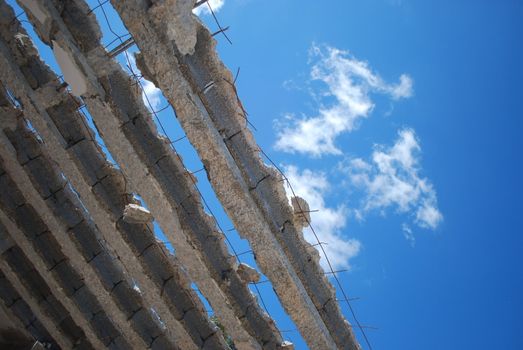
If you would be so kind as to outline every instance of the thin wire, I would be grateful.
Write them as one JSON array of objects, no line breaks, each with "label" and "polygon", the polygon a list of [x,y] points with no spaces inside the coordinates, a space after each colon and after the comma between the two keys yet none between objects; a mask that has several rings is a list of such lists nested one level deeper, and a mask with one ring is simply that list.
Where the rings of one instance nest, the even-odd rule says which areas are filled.
[{"label": "thin wire", "polygon": [[225,30],[220,24],[209,2],[206,3],[215,21],[219,28],[222,35],[226,38],[228,42],[232,45],[232,41],[229,38],[225,32]]},{"label": "thin wire", "polygon": [[116,33],[112,28],[108,19],[107,15],[103,6],[106,3],[101,3],[100,0],[98,0],[98,3],[101,9],[106,22],[111,33],[112,33],[121,40],[122,36]]},{"label": "thin wire", "polygon": [[104,46],[105,49],[107,50],[111,45],[119,40],[121,41],[121,38],[123,38],[127,36],[132,36],[128,33],[123,35],[122,35],[116,38]]},{"label": "thin wire", "polygon": [[20,16],[25,15],[25,11],[22,9],[20,13],[16,15],[13,19],[9,24],[11,25],[12,24],[18,19],[19,19]]},{"label": "thin wire", "polygon": [[[374,326],[368,325],[362,325],[362,328],[365,328],[371,330],[379,330],[379,328]],[[285,333],[295,332],[299,332],[299,329],[295,328],[293,329],[288,329],[280,331],[280,332]]]},{"label": "thin wire", "polygon": [[240,69],[239,71],[239,67],[238,70],[233,82],[231,82],[225,78],[223,78],[225,82],[226,82],[231,85],[232,88],[236,96],[237,102],[243,113],[239,114],[245,119],[246,123],[250,125],[254,130],[255,131],[257,131],[256,127],[252,124],[248,118],[248,114],[240,100],[237,89],[235,85],[236,80],[237,80]]},{"label": "thin wire", "polygon": [[210,35],[213,37],[230,29],[230,27],[228,26],[215,32]]},{"label": "thin wire", "polygon": [[86,15],[90,15],[95,10],[100,7],[109,2],[111,0],[105,0],[101,5],[99,1],[99,5],[96,6],[90,9],[86,14]]}]

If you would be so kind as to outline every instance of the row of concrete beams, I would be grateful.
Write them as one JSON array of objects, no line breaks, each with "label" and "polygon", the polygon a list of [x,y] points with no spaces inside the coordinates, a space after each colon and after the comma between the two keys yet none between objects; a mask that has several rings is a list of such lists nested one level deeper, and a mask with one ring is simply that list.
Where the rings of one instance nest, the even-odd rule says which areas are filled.
[{"label": "row of concrete beams", "polygon": [[[2,269],[9,277],[9,271],[12,270],[19,275],[18,279],[25,280],[26,293],[17,288],[24,296],[23,300],[28,303],[37,316],[38,320],[44,324],[60,345],[67,344],[73,345],[78,343],[95,344],[94,346],[103,346],[103,343],[93,334],[98,330],[89,328],[88,323],[78,311],[78,307],[66,297],[72,292],[71,284],[67,285],[67,280],[71,277],[65,261],[50,271],[46,262],[36,251],[41,245],[33,246],[13,221],[1,209],[0,216],[3,226],[9,231],[12,246],[2,254],[3,265]],[[108,318],[104,314],[100,314],[93,322],[100,320],[104,321]],[[77,298],[90,293],[86,289],[76,294]],[[26,222],[37,221],[34,217],[26,216]],[[87,312],[91,317],[96,310],[90,308]],[[2,187],[2,194],[7,193]],[[27,204],[23,204],[27,209]],[[80,301],[85,302],[85,298]]]},{"label": "row of concrete beams", "polygon": [[[124,349],[129,347],[128,341],[148,347],[154,342],[165,343],[163,327],[152,312],[143,302],[140,293],[133,288],[132,281],[123,272],[119,262],[107,249],[95,226],[87,215],[73,190],[58,171],[54,171],[52,163],[34,147],[22,147],[21,143],[11,140],[20,134],[19,130],[15,133],[3,133],[0,137],[1,158],[6,172],[3,176],[1,206],[6,218],[12,218],[22,229],[25,236],[33,246],[41,260],[37,266],[52,272],[59,285],[75,303],[80,312],[75,314],[80,320],[82,313],[103,345]],[[87,332],[91,330],[87,327],[82,327]],[[94,334],[90,341],[94,342]],[[167,343],[173,345],[172,340]]]},{"label": "row of concrete beams", "polygon": [[[13,331],[17,333],[21,333],[26,337],[32,338],[33,343],[37,341],[43,344],[47,344],[52,349],[58,349],[58,343],[67,343],[68,340],[63,339],[61,334],[53,323],[49,322],[46,326],[40,321],[31,308],[24,300],[20,294],[6,276],[0,268],[0,298],[1,318],[6,318],[0,322],[1,324],[0,328],[3,333]],[[0,252],[1,260],[5,260],[5,253],[11,250],[18,252],[19,248],[9,235],[5,226],[0,221],[0,239],[1,243]],[[42,313],[41,307],[36,307],[38,313]],[[7,341],[6,337],[2,335],[3,341]],[[20,279],[17,277],[15,283],[18,283]],[[20,282],[18,287],[23,287]],[[21,293],[26,293],[24,288]],[[59,338],[58,342],[55,338]],[[14,274],[9,275],[14,277]]]},{"label": "row of concrete beams", "polygon": [[57,349],[57,345],[49,343],[42,343],[34,340],[36,339],[24,329],[24,325],[20,323],[20,320],[15,317],[11,311],[11,309],[6,309],[0,300],[0,348],[5,349],[29,349],[34,346],[34,350],[43,350],[45,345],[50,349],[52,348]]},{"label": "row of concrete beams", "polygon": [[[38,321],[29,307],[12,287],[0,270],[0,348],[5,349],[29,349],[34,346],[34,350],[43,350],[45,345],[50,350],[58,350],[58,346],[39,321]],[[7,300],[1,297],[7,294]]]},{"label": "row of concrete beams", "polygon": [[[27,281],[22,279],[17,273],[5,260],[3,255],[0,261],[0,285],[3,290],[12,295],[15,295],[26,303],[40,321],[46,324],[48,330],[53,334],[53,338],[57,340],[59,347],[65,349],[72,349],[77,345],[81,345],[85,349],[93,349],[93,347],[87,342],[85,338],[77,338],[74,333],[65,328],[66,325],[54,316],[51,312],[40,307],[41,302],[38,294],[40,291],[34,292],[27,287]],[[6,300],[7,303],[15,303],[16,299]],[[76,325],[69,324],[67,327],[75,327]],[[5,289],[11,289],[10,293]],[[15,249],[14,253],[19,253]],[[69,318],[66,322],[70,322]]]},{"label": "row of concrete beams", "polygon": [[[233,78],[221,63],[205,64],[210,61],[206,55],[216,56],[210,35],[191,13],[191,2],[157,1],[130,1],[111,1],[141,50],[144,57],[140,67],[145,76],[159,86],[176,110],[178,119],[206,167],[211,182],[217,195],[239,232],[249,240],[256,256],[258,264],[271,281],[282,303],[311,348],[325,349],[336,348],[355,348],[355,342],[350,329],[336,306],[330,311],[337,312],[339,323],[331,322],[330,317],[320,311],[328,303],[336,304],[334,294],[317,263],[317,258],[311,254],[306,243],[299,237],[289,244],[282,244],[282,231],[290,230],[285,226],[293,226],[292,212],[285,196],[280,178],[276,172],[263,166],[251,135],[245,129],[245,115],[235,93],[232,99],[228,96],[232,86],[221,92],[228,84],[232,85]],[[239,136],[248,140],[246,149],[240,154],[231,151],[231,140]],[[262,190],[264,202],[252,192],[270,178],[279,186]],[[243,119],[240,127],[237,122],[224,127],[215,123],[216,115],[235,121]],[[276,206],[285,213],[290,212],[290,218],[281,220],[280,225],[275,225],[273,215],[279,219],[282,215],[276,213]],[[316,264],[314,274],[304,274],[302,270],[307,270],[308,259]],[[289,249],[302,252],[305,257],[298,260],[295,255],[288,254]],[[339,329],[346,329],[349,333],[348,337],[339,338]],[[310,286],[322,288],[323,295],[318,295],[311,290]],[[261,174],[255,181],[246,181],[252,173]],[[202,54],[195,49],[207,46],[213,48]],[[253,161],[254,153],[258,158]],[[207,95],[216,97],[207,99]],[[191,66],[195,61],[200,63]],[[263,207],[269,205],[270,209]]]},{"label": "row of concrete beams", "polygon": [[[105,89],[101,92],[99,83],[95,80],[91,82],[92,89],[112,102],[110,107],[115,107],[119,121],[109,120],[102,112],[111,112],[99,97],[84,93],[84,99],[108,147],[121,165],[126,177],[137,184],[138,191],[145,200],[157,218],[164,231],[173,241],[177,254],[188,268],[190,275],[210,302],[216,313],[238,347],[259,348],[258,342],[268,348],[278,347],[281,343],[281,339],[271,320],[262,313],[247,287],[240,279],[228,254],[222,236],[214,229],[212,220],[204,213],[189,176],[185,171],[181,163],[172,153],[167,144],[157,137],[155,128],[140,100],[139,91],[132,91],[129,85],[130,81],[117,64],[109,60],[97,41],[97,51],[91,46],[93,38],[97,39],[96,35],[86,35],[89,29],[81,26],[77,26],[69,29],[75,30],[77,40],[91,40],[91,42],[80,42],[80,49],[91,49],[88,55]],[[62,28],[53,38],[55,46],[62,45],[68,49],[77,50],[71,37],[67,35],[67,28]],[[170,208],[182,216],[183,233],[188,234],[193,246],[187,244],[187,239],[173,234],[179,224],[176,219],[167,213]],[[148,168],[157,180],[150,179],[151,187],[145,181]],[[51,10],[49,16],[56,16],[49,3],[41,5],[43,9]],[[195,256],[203,260],[210,272],[203,270],[200,261],[194,259]],[[127,142],[125,136],[131,141],[130,147],[120,147]],[[59,25],[63,25],[59,16],[54,18]],[[127,135],[123,135],[118,131],[122,126]],[[137,155],[128,154],[135,147]],[[166,199],[167,207],[162,205],[161,199]],[[75,51],[76,57],[81,57],[80,51]],[[93,78],[88,76],[83,78],[88,82]],[[159,188],[168,183],[169,189]],[[244,331],[244,326],[255,338]],[[90,71],[91,67],[85,66],[85,70]],[[37,22],[37,30],[42,33]],[[140,163],[146,166],[140,168]],[[44,40],[49,39],[42,35]]]},{"label": "row of concrete beams", "polygon": [[[105,239],[118,255],[129,273],[137,282],[147,304],[154,308],[169,331],[173,332],[177,344],[184,349],[203,347],[203,343],[214,348],[225,348],[220,331],[208,321],[204,308],[195,292],[191,289],[190,282],[183,271],[165,252],[155,239],[152,231],[147,225],[126,223],[122,218],[122,213],[125,207],[133,199],[125,190],[125,180],[119,171],[110,165],[101,151],[93,140],[93,136],[87,127],[83,115],[75,113],[78,101],[65,92],[60,92],[60,83],[57,79],[38,81],[41,76],[32,77],[39,83],[39,102],[43,104],[53,124],[60,133],[61,140],[52,133],[43,117],[38,114],[31,115],[31,121],[45,135],[46,145],[53,152],[49,152],[78,192]],[[183,330],[182,323],[187,330]]]},{"label": "row of concrete beams", "polygon": [[[123,305],[124,309],[129,313],[128,309],[139,310],[143,308],[147,310],[155,305],[145,303],[141,306],[131,306],[129,300],[138,302],[136,298],[139,294],[143,295],[143,293],[138,293],[132,288],[139,288],[130,284],[120,283],[118,276],[111,276],[111,283],[115,284],[110,293],[116,298],[120,306],[127,300],[128,305]],[[81,229],[72,228],[73,232],[79,230],[78,234],[84,237],[75,237],[85,249],[84,255],[86,260],[95,262],[99,260],[99,256],[103,256],[102,249],[102,245],[98,245],[96,241],[90,240],[83,235],[88,235],[92,236],[92,232],[88,232],[87,226],[78,224]],[[19,156],[24,150],[31,149],[38,149],[38,142],[34,137],[30,138],[27,130],[16,130],[15,132],[8,135],[12,143]],[[51,187],[57,188],[58,185],[54,186],[49,169],[44,167],[50,162],[43,163],[42,159],[47,160],[47,156],[43,150],[38,150],[42,152],[37,156],[40,163],[36,166],[31,164],[36,161],[28,162],[25,167],[37,169],[39,174],[43,174],[46,181],[51,183]],[[209,327],[208,332],[202,335],[196,334],[195,339],[201,343],[197,346],[192,342],[189,336],[185,336],[186,339],[175,339],[176,343],[180,348],[187,349],[201,347],[204,341],[203,337],[207,338],[215,333],[213,329]],[[196,330],[200,330],[199,319],[190,316],[195,312],[194,303],[186,303],[183,306],[183,298],[178,298],[179,304],[187,309],[185,314],[183,311],[177,310],[181,317],[188,317],[191,327],[196,327]],[[154,256],[154,250],[148,250],[144,257],[145,259],[153,264],[163,262]],[[97,272],[102,275],[109,272],[115,275],[115,271],[111,271],[111,266],[101,265],[102,270]],[[149,335],[139,333],[149,342],[149,337],[156,338],[157,336],[152,333]],[[168,294],[174,295],[172,288],[166,288],[162,290]],[[167,330],[168,324],[162,320],[163,324],[161,328]],[[31,171],[30,176],[36,177],[35,173]],[[101,260],[99,264],[107,263],[109,262]],[[179,276],[172,276],[173,282]],[[218,346],[222,343],[216,343],[209,343]],[[165,347],[170,343],[163,341]],[[164,252],[160,250],[158,253],[164,255]],[[155,343],[162,342],[155,339]],[[162,271],[162,266],[157,268]],[[136,327],[136,321],[132,325]],[[133,315],[127,314],[128,318]],[[202,320],[206,321],[205,315]],[[125,259],[119,257],[122,261]],[[122,254],[120,250],[118,254]],[[55,177],[59,174],[54,174]],[[159,291],[161,289],[154,289]]]},{"label": "row of concrete beams", "polygon": [[[9,204],[5,202],[13,198],[13,189],[6,190],[3,185],[14,186],[12,182],[4,173],[1,188],[2,195],[10,198],[2,198],[2,210],[0,214],[1,221],[10,235],[9,240],[13,242],[13,246],[2,255],[2,259],[22,274],[30,273],[26,280],[29,284],[28,289],[29,294],[44,295],[46,298],[39,298],[35,304],[34,299],[23,298],[35,312],[39,321],[45,324],[49,331],[62,347],[64,343],[69,344],[84,343],[104,347],[102,341],[98,339],[95,333],[105,334],[104,328],[108,319],[104,313],[94,316],[101,308],[92,308],[87,305],[83,309],[91,322],[101,323],[99,328],[90,328],[88,320],[83,317],[78,308],[80,304],[94,298],[88,289],[78,282],[78,276],[65,259],[50,270],[50,263],[42,257],[44,250],[47,254],[56,252],[56,241],[44,242],[49,239],[45,233],[41,235],[43,239],[34,238],[35,242],[31,242],[28,237],[29,233],[26,228],[38,229],[33,224],[38,222],[37,218],[30,213],[28,203],[21,203],[19,213],[24,215],[18,218],[24,220],[24,232],[12,221],[4,211]],[[67,298],[72,295],[76,298],[73,302]],[[2,270],[6,269],[8,265],[3,265]],[[69,327],[74,327],[74,332],[67,332],[73,330]],[[54,310],[52,314],[48,314],[50,310]],[[62,305],[58,305],[57,299]],[[48,317],[52,318],[50,323]],[[78,331],[81,327],[82,331]]]},{"label": "row of concrete beams", "polygon": [[[133,282],[125,275],[120,261],[113,257],[100,236],[97,228],[93,223],[70,186],[66,185],[63,178],[59,172],[53,168],[51,163],[40,154],[34,155],[25,155],[24,152],[34,151],[32,147],[22,146],[19,143],[16,155],[21,163],[26,161],[24,157],[29,159],[25,167],[30,174],[30,180],[21,183],[18,187],[30,195],[32,203],[41,202],[34,206],[38,212],[39,216],[52,223],[47,231],[61,237],[57,240],[64,246],[71,247],[65,256],[82,255],[84,259],[70,259],[70,261],[82,265],[81,274],[99,295],[98,300],[106,294],[107,304],[103,309],[111,311],[112,316],[117,317],[120,328],[124,328],[123,332],[135,344],[142,344],[147,347],[152,344],[167,344],[175,349],[174,341],[165,335],[165,326],[158,320],[156,315],[143,300],[139,292],[134,289]],[[17,79],[2,80],[6,84],[12,84],[14,90],[24,81],[22,76]],[[22,176],[13,177],[16,181],[24,181],[23,169],[18,169]],[[55,247],[56,256],[61,258],[64,254]],[[31,106],[31,101],[25,101],[23,96],[22,101],[25,106]],[[75,239],[74,245],[67,237],[67,233]],[[31,181],[38,189],[37,194],[31,186]],[[11,161],[12,169],[16,169],[16,163]],[[59,259],[54,256],[50,254],[52,259]],[[17,131],[14,136],[21,134]],[[43,242],[49,242],[49,238]]]},{"label": "row of concrete beams", "polygon": [[[34,268],[56,294],[56,298],[62,302],[74,321],[85,333],[90,343],[97,348],[113,342],[116,344],[120,342],[125,348],[126,342],[103,309],[114,306],[107,302],[107,295],[99,294],[100,283],[86,264],[78,261],[79,251],[70,245],[64,248],[63,240],[70,241],[67,235],[74,231],[65,232],[52,212],[36,190],[19,162],[16,151],[4,132],[7,122],[18,115],[2,107],[0,142],[2,172],[0,184],[0,219],[7,229],[11,238],[34,266]],[[27,148],[24,153],[33,157],[34,163],[26,165],[38,170],[38,154]],[[113,332],[112,337],[105,337],[109,333]],[[87,269],[87,274],[80,273]],[[53,233],[59,232],[60,236]]]},{"label": "row of concrete beams", "polygon": [[[352,327],[344,318],[337,302],[336,294],[319,263],[319,255],[317,250],[304,240],[302,229],[304,225],[302,218],[307,218],[308,214],[302,212],[309,209],[304,202],[298,201],[295,208],[290,207],[285,191],[282,176],[276,169],[266,166],[260,156],[260,151],[251,132],[246,126],[247,115],[238,97],[231,73],[220,60],[215,49],[215,41],[205,27],[197,22],[196,26],[197,40],[193,54],[184,55],[179,49],[177,55],[182,73],[206,108],[215,129],[219,131],[228,151],[240,171],[241,176],[238,180],[248,189],[250,195],[271,231],[282,247],[288,259],[292,264],[338,348],[354,350],[359,347],[352,331]],[[211,174],[220,170],[211,162],[209,166]],[[204,139],[208,143],[202,144],[203,148],[211,147],[210,142]],[[215,189],[224,184],[216,182]],[[309,224],[309,219],[305,219],[305,227]],[[168,20],[164,17],[158,21]],[[212,84],[212,88],[204,88]]]},{"label": "row of concrete beams", "polygon": [[70,96],[60,104],[48,110],[49,115],[68,143],[66,148],[71,160],[64,162],[63,170],[66,177],[70,166],[77,165],[86,182],[75,186],[87,208],[108,242],[123,262],[130,276],[137,281],[140,290],[148,304],[155,309],[167,329],[174,331],[178,343],[183,348],[203,347],[204,343],[215,348],[224,348],[223,340],[218,328],[211,324],[207,317],[207,313],[197,295],[192,289],[189,278],[178,263],[155,237],[152,228],[145,224],[127,222],[122,216],[127,204],[136,204],[131,194],[126,193],[126,183],[121,172],[110,165],[94,141],[90,139],[83,115],[75,112],[77,107]]},{"label": "row of concrete beams", "polygon": [[[36,318],[29,306],[27,305],[5,277],[5,276],[0,270],[0,348],[5,349],[24,347],[28,349],[37,342],[41,344],[45,344],[50,348],[57,349],[57,344],[40,322]],[[5,243],[12,244],[3,235],[3,229],[0,225],[0,239],[2,239],[2,246],[5,247]],[[4,252],[0,247],[0,255]]]}]

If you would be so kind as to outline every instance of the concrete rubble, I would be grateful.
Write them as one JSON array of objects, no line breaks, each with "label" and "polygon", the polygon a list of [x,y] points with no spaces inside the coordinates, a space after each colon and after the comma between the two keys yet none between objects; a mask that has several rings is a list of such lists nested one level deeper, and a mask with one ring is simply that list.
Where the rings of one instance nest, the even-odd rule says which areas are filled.
[{"label": "concrete rubble", "polygon": [[237,271],[241,279],[246,283],[258,283],[260,280],[260,274],[253,268],[247,264],[243,263],[241,263],[238,267]]},{"label": "concrete rubble", "polygon": [[310,209],[308,204],[303,198],[295,196],[291,198],[291,204],[293,208],[293,222],[296,228],[301,230],[305,227],[309,227],[311,222]]},{"label": "concrete rubble", "polygon": [[288,350],[293,350],[295,349],[294,344],[290,343],[292,342],[286,341],[282,344],[282,348]]},{"label": "concrete rubble", "polygon": [[149,210],[139,205],[135,204],[127,204],[124,209],[123,214],[123,220],[129,223],[134,224],[147,224],[152,222],[154,218],[153,217]]},{"label": "concrete rubble", "polygon": [[[310,225],[310,207],[302,197],[286,198],[281,173],[261,161],[259,149],[246,123],[246,115],[237,94],[232,75],[218,58],[211,34],[191,12],[196,0],[111,0],[140,51],[135,60],[143,76],[158,86],[172,105],[189,141],[195,148],[218,199],[240,235],[248,240],[255,257],[257,268],[241,263],[231,255],[214,218],[206,213],[194,174],[190,173],[168,139],[158,133],[150,112],[144,105],[138,84],[102,46],[100,29],[95,16],[84,0],[19,0],[41,41],[50,47],[64,76],[59,78],[40,58],[34,45],[9,6],[0,0],[0,289],[0,345],[17,337],[56,349],[228,349],[223,333],[210,319],[192,284],[197,285],[237,349],[295,349],[293,344],[283,339],[273,320],[262,309],[248,286],[260,282],[260,271],[267,276],[283,306],[311,349],[360,349],[350,326],[340,311],[333,288],[320,267],[318,250],[304,240],[302,230]],[[174,248],[173,254],[155,237],[153,222],[157,223]],[[86,115],[85,108],[108,150],[100,148]],[[109,151],[116,165],[106,159]]]}]

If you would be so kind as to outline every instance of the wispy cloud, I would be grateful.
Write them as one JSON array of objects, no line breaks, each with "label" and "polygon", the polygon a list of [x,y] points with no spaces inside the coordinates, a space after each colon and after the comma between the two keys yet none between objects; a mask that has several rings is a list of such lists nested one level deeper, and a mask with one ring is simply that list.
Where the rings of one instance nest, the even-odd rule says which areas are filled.
[{"label": "wispy cloud", "polygon": [[405,238],[410,244],[413,248],[415,245],[415,237],[412,230],[408,224],[404,223],[403,222],[402,227],[403,234]]},{"label": "wispy cloud", "polygon": [[368,117],[374,106],[370,98],[370,93],[381,93],[387,95],[393,100],[410,97],[412,93],[412,79],[406,74],[401,75],[398,84],[389,84],[370,68],[367,62],[358,60],[347,51],[340,50],[333,47],[312,45],[310,56],[313,63],[311,74],[312,80],[324,82],[328,90],[322,95],[323,100],[334,98],[334,102],[329,104],[320,104],[317,115],[312,117],[297,117],[292,114],[286,115],[283,121],[278,122],[279,130],[275,147],[279,150],[292,153],[303,153],[316,157],[326,154],[343,154],[335,145],[336,137],[342,133],[354,130],[357,126],[357,120]]},{"label": "wispy cloud", "polygon": [[[342,229],[345,228],[348,211],[343,205],[336,208],[327,207],[324,196],[330,189],[330,185],[325,175],[320,172],[316,172],[306,169],[301,171],[295,166],[284,166],[286,175],[291,183],[296,194],[307,201],[311,210],[318,210],[311,212],[311,221],[320,241],[327,243],[324,248],[334,269],[350,269],[350,259],[358,255],[361,248],[360,242],[354,239],[347,239],[342,236]],[[304,236],[307,241],[312,244],[317,244],[317,240],[310,228],[304,228]],[[324,257],[320,254],[321,258],[320,263],[325,270],[327,265]]]},{"label": "wispy cloud", "polygon": [[[442,221],[443,217],[438,209],[436,192],[428,179],[420,176],[420,145],[413,129],[404,129],[399,131],[398,138],[392,147],[376,146],[369,163],[360,158],[352,159],[343,167],[348,173],[351,183],[364,191],[364,199],[359,214],[363,215],[372,210],[384,210],[393,206],[399,213],[410,213],[414,223],[423,228],[435,229]],[[402,231],[412,235],[411,229],[405,230],[406,225]]]},{"label": "wispy cloud", "polygon": [[[208,3],[211,7],[214,12],[216,12],[220,10],[223,6],[225,2],[225,0],[209,0]],[[206,14],[210,14],[209,6],[206,3],[202,5],[194,9],[193,8],[193,13],[197,15]]]}]

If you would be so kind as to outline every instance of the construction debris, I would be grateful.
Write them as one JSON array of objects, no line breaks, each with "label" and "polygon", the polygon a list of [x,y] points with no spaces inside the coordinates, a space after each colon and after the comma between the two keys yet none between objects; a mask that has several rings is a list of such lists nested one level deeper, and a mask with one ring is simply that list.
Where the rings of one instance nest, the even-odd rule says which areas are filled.
[{"label": "construction debris", "polygon": [[260,275],[257,270],[253,268],[247,264],[243,263],[241,263],[238,267],[237,271],[239,275],[243,282],[248,283],[258,283],[260,279]]},{"label": "construction debris", "polygon": [[294,210],[294,222],[295,226],[299,229],[306,227],[308,227],[311,221],[310,211],[308,203],[303,198],[295,196],[291,198],[291,203]]},{"label": "construction debris", "polygon": [[284,341],[281,346],[282,349],[289,350],[293,350],[295,349],[294,344],[288,341]]},{"label": "construction debris", "polygon": [[127,204],[124,209],[123,216],[124,221],[135,224],[144,224],[151,223],[154,219],[150,211],[143,207],[139,205],[135,204]]}]

